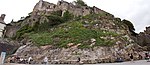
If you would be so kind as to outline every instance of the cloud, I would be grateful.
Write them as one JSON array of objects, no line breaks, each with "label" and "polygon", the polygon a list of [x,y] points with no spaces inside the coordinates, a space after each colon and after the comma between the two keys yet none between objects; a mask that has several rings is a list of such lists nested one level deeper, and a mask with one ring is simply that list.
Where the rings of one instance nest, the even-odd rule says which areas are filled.
[{"label": "cloud", "polygon": [[25,16],[29,15],[27,14],[31,12],[34,6],[38,0],[36,1],[37,0],[31,0],[33,1],[29,0],[1,0],[0,3],[0,14],[4,14],[2,13],[6,14],[5,22],[8,23],[13,19],[18,20],[22,17]]},{"label": "cloud", "polygon": [[150,0],[149,1],[147,0],[139,0],[141,1],[137,1],[133,7],[132,5],[130,9],[131,11],[128,17],[126,18],[132,21],[135,27],[136,31],[136,32],[140,32],[144,30],[146,26],[150,26],[150,17],[149,19],[150,15],[150,10],[149,12],[150,8],[150,3],[149,5]]}]

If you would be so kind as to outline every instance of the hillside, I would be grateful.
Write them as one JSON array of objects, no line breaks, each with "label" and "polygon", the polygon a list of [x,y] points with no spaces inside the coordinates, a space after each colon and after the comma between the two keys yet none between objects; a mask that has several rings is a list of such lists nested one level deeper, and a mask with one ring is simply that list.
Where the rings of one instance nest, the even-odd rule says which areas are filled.
[{"label": "hillside", "polygon": [[[23,58],[27,58],[27,57],[31,56],[34,58],[35,62],[42,62],[42,59],[46,56],[48,57],[50,62],[53,63],[75,63],[79,57],[82,61],[84,63],[91,63],[110,62],[114,62],[117,58],[121,58],[125,60],[129,60],[128,54],[133,53],[134,53],[135,57],[141,50],[139,45],[135,43],[135,42],[132,38],[133,35],[135,35],[134,28],[133,24],[130,21],[126,20],[121,20],[120,18],[116,18],[111,14],[104,11],[94,6],[92,7],[86,6],[88,5],[81,0],[78,0],[74,3],[69,3],[65,1],[62,0],[55,4],[40,0],[35,6],[32,12],[26,17],[16,22],[13,21],[6,26],[5,30],[6,30],[4,34],[5,38],[8,38],[19,41],[21,43],[23,43],[21,47],[17,50],[15,54]],[[137,56],[136,59],[138,59]]]}]

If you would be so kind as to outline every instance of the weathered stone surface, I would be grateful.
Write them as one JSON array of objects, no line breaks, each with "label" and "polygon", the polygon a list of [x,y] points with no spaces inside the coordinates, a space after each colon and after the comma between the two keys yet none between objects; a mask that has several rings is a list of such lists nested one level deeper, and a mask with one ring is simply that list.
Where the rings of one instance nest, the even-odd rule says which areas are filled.
[{"label": "weathered stone surface", "polygon": [[8,55],[11,54],[16,53],[14,52],[18,49],[16,48],[19,48],[20,44],[18,42],[6,39],[1,39],[0,37],[0,52],[2,52],[2,51],[7,53]]},{"label": "weathered stone surface", "polygon": [[136,42],[140,45],[144,47],[144,45],[147,49],[145,50],[150,50],[150,27],[146,27],[146,30],[144,32],[140,32],[139,35],[136,36]]},{"label": "weathered stone surface", "polygon": [[[27,45],[21,46],[14,55],[16,55],[22,58],[26,59],[31,56],[33,57],[34,61],[42,62],[45,56],[47,56],[49,60],[50,63],[61,64],[67,63],[68,64],[77,63],[79,57],[82,60],[79,62],[84,63],[92,64],[95,63],[102,63],[115,62],[116,59],[121,57],[122,58],[126,61],[127,60],[129,60],[129,58],[128,54],[133,53],[135,54],[133,55],[138,55],[139,52],[135,51],[133,51],[135,50],[130,48],[135,48],[135,44],[126,46],[122,43],[120,43],[116,45],[112,47],[97,47],[91,48],[79,49],[75,47],[71,48],[55,48],[52,46],[51,45],[43,46],[38,47],[31,44]],[[135,59],[139,57],[137,56],[135,56]],[[123,47],[125,48],[122,48]]]},{"label": "weathered stone surface", "polygon": [[11,38],[15,36],[17,31],[18,31],[20,27],[19,26],[7,25],[5,28],[6,31],[4,33],[4,37],[8,37]]},{"label": "weathered stone surface", "polygon": [[[53,11],[57,11],[61,10],[62,12],[62,16],[65,11],[68,10],[68,11],[76,16],[84,16],[90,14],[91,12],[93,13],[100,14],[104,14],[104,16],[99,16],[93,20],[92,21],[86,20],[81,20],[84,24],[85,22],[84,27],[92,30],[97,29],[95,30],[100,30],[105,34],[110,34],[106,32],[107,31],[114,32],[118,35],[117,36],[113,35],[109,35],[99,36],[101,39],[106,40],[115,40],[112,42],[112,46],[104,47],[106,46],[93,46],[97,43],[94,43],[98,40],[94,38],[89,39],[87,42],[91,47],[92,48],[88,48],[80,49],[78,47],[83,44],[81,43],[76,43],[72,42],[67,44],[67,47],[69,48],[56,48],[56,47],[51,45],[41,46],[37,46],[35,45],[31,42],[26,39],[24,39],[21,41],[24,45],[19,48],[18,49],[14,55],[16,55],[22,58],[27,59],[31,56],[33,57],[34,61],[39,62],[39,63],[42,62],[44,57],[47,56],[49,60],[49,62],[57,64],[66,63],[64,64],[71,63],[77,63],[79,57],[81,59],[81,63],[97,63],[106,62],[104,63],[112,62],[116,62],[114,61],[118,58],[121,58],[125,60],[129,60],[129,58],[128,54],[133,53],[136,55],[137,53],[141,51],[139,50],[140,46],[136,45],[135,41],[132,40],[130,32],[126,26],[123,23],[122,24],[120,19],[117,20],[112,17],[114,16],[96,7],[80,6],[75,5],[71,3],[66,2],[62,0],[57,3],[58,4],[54,4],[41,0],[36,4],[36,5],[33,10],[33,11],[30,16],[28,16],[24,19],[19,22],[15,23],[11,23],[6,26],[5,36],[11,38],[15,36],[17,31],[21,28],[26,25],[34,26],[36,22],[40,23],[44,23],[45,21],[51,23],[49,24],[53,24],[56,22],[50,21],[44,16],[51,14]],[[52,41],[56,42],[60,39],[58,38],[56,38]],[[64,30],[68,30],[69,27],[64,27]],[[52,28],[50,30],[52,31],[56,28]]]},{"label": "weathered stone surface", "polygon": [[[56,4],[45,2],[47,1],[40,0],[35,6],[32,13],[34,15],[42,14],[40,13],[43,12],[46,14],[48,14],[54,11],[62,10],[61,11],[63,12],[67,10],[71,13],[75,15],[76,16],[81,16],[79,15],[84,16],[90,14],[93,12],[93,13],[100,14],[106,13],[106,12],[94,6],[95,7],[83,6],[79,6],[72,3],[68,3],[68,2],[61,0],[60,2],[59,0],[57,4]],[[108,17],[110,15],[108,12]]]}]

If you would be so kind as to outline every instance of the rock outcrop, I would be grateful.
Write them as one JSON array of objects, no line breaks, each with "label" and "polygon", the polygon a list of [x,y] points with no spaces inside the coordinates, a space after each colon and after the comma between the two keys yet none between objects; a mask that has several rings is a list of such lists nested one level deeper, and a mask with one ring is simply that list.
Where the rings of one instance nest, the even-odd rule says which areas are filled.
[{"label": "rock outcrop", "polygon": [[4,37],[6,37],[11,38],[15,36],[17,31],[19,30],[20,26],[17,24],[16,24],[10,23],[12,24],[7,24],[5,28]]},{"label": "rock outcrop", "polygon": [[[92,48],[78,49],[77,47],[65,48],[56,48],[50,45],[37,47],[38,46],[30,45],[25,45],[19,48],[21,49],[18,49],[18,52],[14,53],[18,56],[25,59],[28,59],[30,56],[33,57],[35,63],[42,63],[44,58],[44,57],[48,57],[49,61],[49,63],[54,64],[73,64],[77,63],[78,59],[79,58],[80,58],[82,63],[89,64],[102,63],[106,63],[115,62],[117,58],[122,58],[123,60],[121,61],[129,61],[130,59],[131,58],[127,55],[130,53],[134,53],[134,59],[138,60],[139,58],[139,51],[136,50],[140,48],[139,47],[138,45],[131,44],[126,46],[125,47],[123,43],[119,43],[119,47],[118,45],[116,45],[112,47],[96,47]],[[125,48],[122,48],[123,47]]]},{"label": "rock outcrop", "polygon": [[136,36],[137,39],[136,40],[138,44],[146,48],[144,49],[149,51],[150,49],[150,27],[146,27],[146,30],[144,32],[140,32],[139,35]]},{"label": "rock outcrop", "polygon": [[8,56],[9,55],[14,54],[21,44],[20,44],[16,41],[11,40],[7,39],[0,39],[0,52],[6,52]]},{"label": "rock outcrop", "polygon": [[[86,63],[93,63],[110,62],[114,62],[117,58],[121,58],[125,60],[129,60],[128,54],[133,53],[135,57],[136,60],[139,55],[138,53],[142,51],[142,48],[134,42],[136,41],[131,38],[131,33],[129,29],[128,23],[132,25],[128,20],[126,24],[120,19],[113,16],[113,15],[106,12],[94,6],[95,7],[84,6],[80,6],[76,4],[70,3],[67,2],[62,0],[55,4],[40,0],[35,6],[32,12],[28,16],[23,19],[22,19],[17,22],[12,22],[8,24],[7,25],[5,29],[6,30],[4,36],[8,38],[12,38],[19,41],[24,44],[24,45],[19,48],[18,49],[15,54],[16,55],[22,58],[26,59],[31,56],[33,57],[34,61],[38,62],[38,63],[42,62],[44,57],[47,56],[49,60],[49,62],[54,63],[77,63],[79,57],[81,60],[81,62]],[[72,17],[68,20],[65,19],[65,16],[69,18],[70,17]]]}]

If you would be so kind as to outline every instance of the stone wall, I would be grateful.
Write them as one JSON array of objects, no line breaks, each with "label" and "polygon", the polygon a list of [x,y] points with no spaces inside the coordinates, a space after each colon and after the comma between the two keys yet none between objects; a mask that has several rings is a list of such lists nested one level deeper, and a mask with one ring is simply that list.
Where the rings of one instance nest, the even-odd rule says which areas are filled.
[{"label": "stone wall", "polygon": [[20,27],[19,26],[15,26],[7,25],[5,28],[6,31],[4,32],[4,36],[10,38],[14,37],[15,36],[17,31]]},{"label": "stone wall", "polygon": [[72,3],[68,3],[68,2],[61,0],[60,2],[59,0],[57,4],[50,3],[45,1],[42,1],[40,0],[35,6],[32,13],[34,14],[38,12],[36,11],[40,12],[39,11],[45,12],[47,14],[53,11],[61,10],[62,12],[68,10],[68,11],[76,16],[81,16],[79,15],[83,16],[93,13],[99,14],[102,13],[106,13],[106,12],[94,6],[95,7],[84,6],[80,6]]}]

